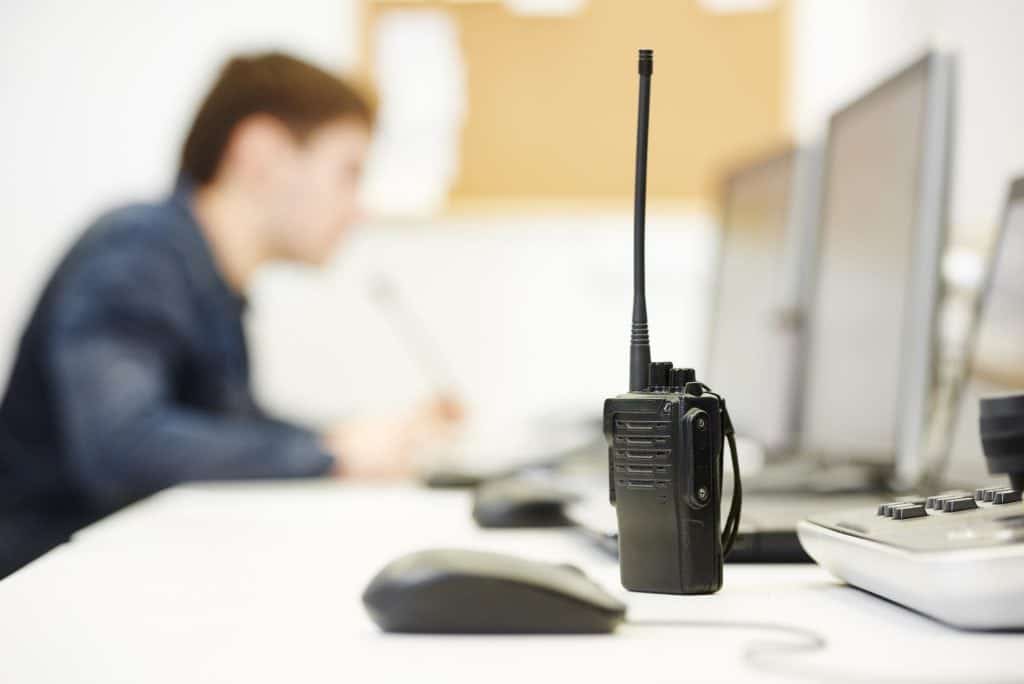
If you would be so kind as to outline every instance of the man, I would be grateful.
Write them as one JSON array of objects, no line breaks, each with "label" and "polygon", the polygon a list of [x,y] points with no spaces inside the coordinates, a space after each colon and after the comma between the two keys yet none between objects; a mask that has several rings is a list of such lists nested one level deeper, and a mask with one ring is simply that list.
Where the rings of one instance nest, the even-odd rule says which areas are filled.
[{"label": "man", "polygon": [[332,473],[355,477],[407,473],[409,452],[458,415],[457,406],[439,401],[400,421],[351,422],[320,435],[267,416],[253,401],[242,321],[246,289],[259,266],[279,259],[319,265],[329,256],[336,241],[357,218],[356,190],[373,120],[372,106],[345,82],[310,65],[279,53],[230,60],[202,104],[183,147],[179,185],[165,202],[122,207],[99,218],[73,246],[48,283],[24,333],[0,414],[0,578],[67,538],[71,532],[131,502],[176,483],[199,480],[307,477]]}]

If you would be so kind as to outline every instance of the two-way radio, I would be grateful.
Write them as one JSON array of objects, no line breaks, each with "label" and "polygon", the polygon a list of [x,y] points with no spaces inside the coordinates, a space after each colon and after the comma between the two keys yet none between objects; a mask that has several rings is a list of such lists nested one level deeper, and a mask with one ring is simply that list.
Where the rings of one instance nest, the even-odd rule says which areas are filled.
[{"label": "two-way radio", "polygon": [[[721,588],[723,559],[732,547],[739,522],[742,494],[734,433],[723,398],[698,380],[692,368],[674,368],[671,362],[651,362],[646,306],[644,260],[646,180],[651,75],[653,71],[653,50],[639,50],[639,92],[634,216],[634,294],[631,335],[629,392],[604,401],[604,432],[608,446],[610,501],[617,511],[621,581],[626,590],[678,594],[712,593]],[[727,438],[730,447],[735,490],[724,530],[720,531],[724,442]]]}]

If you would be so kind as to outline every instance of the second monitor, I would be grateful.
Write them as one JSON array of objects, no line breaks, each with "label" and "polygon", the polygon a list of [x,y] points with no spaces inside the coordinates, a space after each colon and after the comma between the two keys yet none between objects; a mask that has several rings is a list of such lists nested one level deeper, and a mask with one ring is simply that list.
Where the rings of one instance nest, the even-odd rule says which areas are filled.
[{"label": "second monitor", "polygon": [[[758,444],[769,456],[784,455],[796,445],[802,377],[803,313],[808,302],[809,274],[815,234],[820,148],[811,146],[800,149],[787,147],[738,168],[726,176],[721,195],[721,237],[709,344],[708,377],[712,386],[730,387],[729,407],[742,436]],[[766,403],[763,392],[770,387],[774,400]]]},{"label": "second monitor", "polygon": [[912,486],[922,474],[922,443],[934,381],[937,307],[940,293],[940,259],[945,244],[953,101],[953,59],[930,53],[834,114],[830,121],[825,161],[818,268],[808,330],[807,384],[801,428],[801,450],[846,460],[858,460],[890,467],[896,486]]}]

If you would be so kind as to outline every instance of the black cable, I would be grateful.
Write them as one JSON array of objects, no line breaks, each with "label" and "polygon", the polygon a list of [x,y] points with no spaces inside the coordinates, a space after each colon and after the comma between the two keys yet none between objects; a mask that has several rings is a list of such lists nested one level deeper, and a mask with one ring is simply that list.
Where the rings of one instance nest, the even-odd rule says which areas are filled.
[{"label": "black cable", "polygon": [[[754,641],[743,650],[743,661],[758,673],[769,673],[784,677],[786,681],[800,680],[836,684],[884,684],[890,682],[904,684],[935,684],[958,681],[963,678],[955,674],[944,674],[924,671],[916,672],[862,673],[838,670],[827,666],[816,666],[782,657],[797,654],[810,654],[822,652],[829,646],[828,641],[822,634],[810,629],[775,622],[653,619],[643,620],[627,620],[626,625],[642,627],[667,627],[701,629],[732,629],[775,632],[799,638],[798,642],[776,642]],[[1004,679],[986,681],[1014,682],[1019,681],[1019,676],[1010,670]]]},{"label": "black cable", "polygon": [[[628,620],[626,625],[643,627],[663,627],[736,629],[780,632],[789,635],[800,637],[802,641],[798,643],[754,643],[744,651],[744,661],[756,670],[784,672],[788,675],[816,679],[823,677],[821,672],[803,672],[790,668],[781,668],[771,661],[771,657],[778,654],[811,653],[824,650],[828,644],[824,636],[812,630],[780,623],[748,621],[658,620]],[[827,678],[831,681],[851,681],[834,677]]]},{"label": "black cable", "polygon": [[729,444],[734,481],[733,495],[723,535],[723,557],[727,557],[733,548],[737,536],[742,507],[742,486],[739,469],[737,448],[734,434],[730,433],[726,435]]},{"label": "black cable", "polygon": [[728,443],[731,457],[731,465],[733,473],[733,494],[725,525],[722,534],[723,558],[727,557],[733,548],[738,532],[742,509],[742,486],[738,458],[738,453],[733,426],[727,410],[723,401],[722,416],[723,432]]}]

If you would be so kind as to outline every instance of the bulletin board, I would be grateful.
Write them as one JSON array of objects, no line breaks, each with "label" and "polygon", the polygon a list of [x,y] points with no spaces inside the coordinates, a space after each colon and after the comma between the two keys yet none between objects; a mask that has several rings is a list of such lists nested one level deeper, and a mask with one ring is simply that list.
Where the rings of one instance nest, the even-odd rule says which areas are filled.
[{"label": "bulletin board", "polygon": [[566,16],[526,16],[514,13],[498,1],[455,1],[365,0],[362,14],[364,70],[373,82],[374,26],[386,13],[421,8],[451,13],[466,68],[467,104],[452,199],[597,198],[628,199],[632,194],[636,115],[636,48],[655,49],[648,189],[653,199],[712,200],[721,173],[730,163],[776,147],[788,139],[785,98],[787,4],[779,1],[756,11],[716,12],[696,0],[588,0],[579,12]]}]

